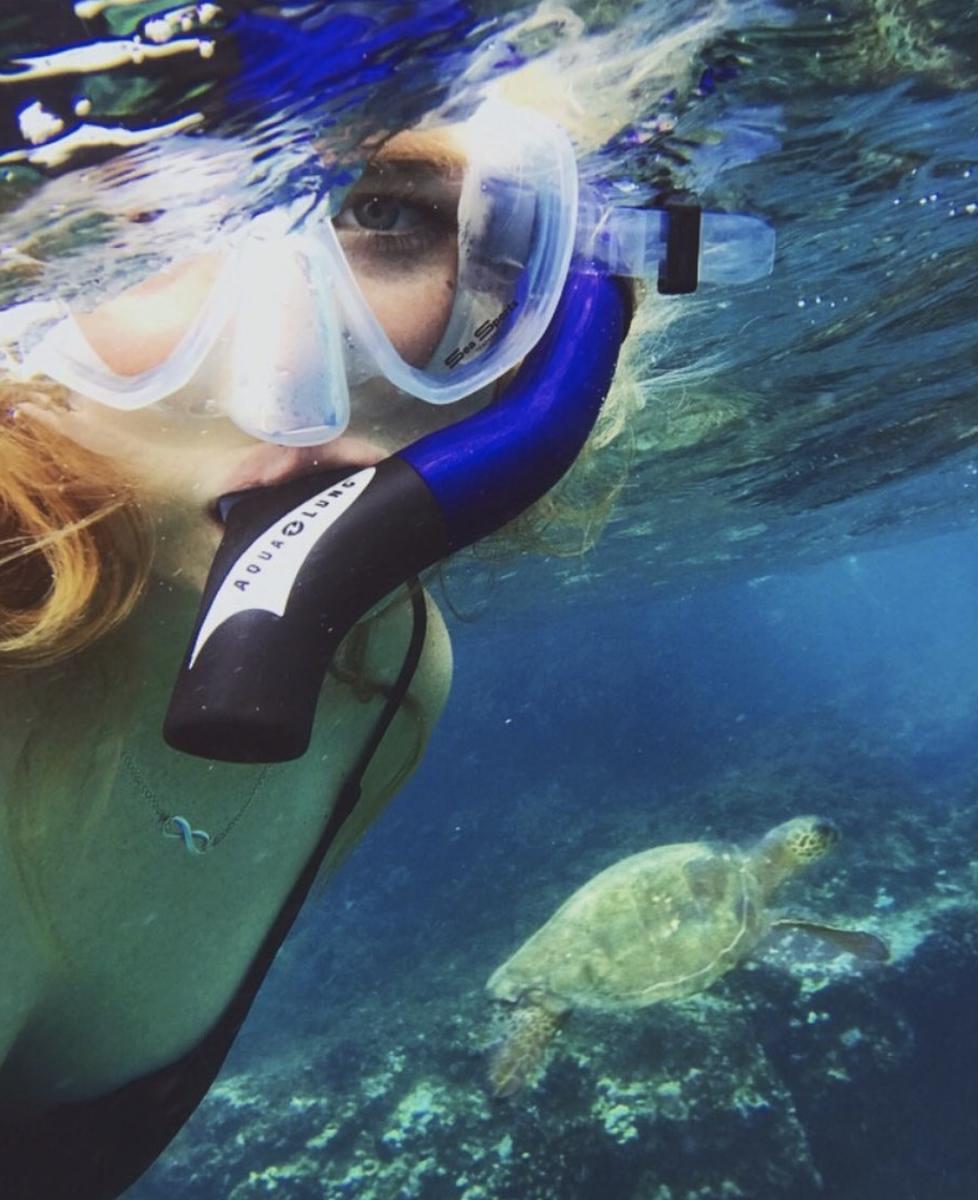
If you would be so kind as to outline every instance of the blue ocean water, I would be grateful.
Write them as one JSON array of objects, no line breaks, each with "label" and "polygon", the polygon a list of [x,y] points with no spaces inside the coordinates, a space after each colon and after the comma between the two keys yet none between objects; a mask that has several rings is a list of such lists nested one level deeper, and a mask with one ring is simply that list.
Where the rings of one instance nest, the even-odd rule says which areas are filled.
[{"label": "blue ocean water", "polygon": [[[225,1068],[224,1083],[133,1195],[211,1194],[200,1164],[216,1162],[212,1143],[240,1119],[249,1141],[225,1151],[240,1196],[260,1194],[260,1172],[281,1163],[298,1171],[288,1195],[462,1196],[467,1188],[439,1175],[432,1159],[473,1180],[494,1179],[488,1196],[597,1196],[616,1177],[624,1195],[656,1196],[639,1182],[649,1176],[674,1194],[737,1195],[715,1190],[729,1179],[747,1196],[969,1197],[978,1167],[964,1132],[975,1110],[974,995],[978,966],[969,927],[974,902],[978,689],[978,626],[973,538],[964,531],[745,581],[711,583],[656,599],[631,586],[568,607],[541,586],[537,611],[505,613],[505,591],[478,622],[452,625],[458,667],[451,705],[421,769],[326,892],[304,912]],[[836,855],[790,894],[804,915],[873,930],[890,941],[894,960],[884,968],[845,968],[825,981],[810,944],[727,979],[713,1008],[680,1003],[674,1024],[656,1011],[568,1024],[555,1063],[535,1093],[471,1110],[491,1030],[485,978],[573,889],[621,856],[661,843],[697,839],[750,840],[783,818],[810,811],[830,816],[843,834]],[[323,1123],[354,1122],[357,1141],[305,1162],[293,1139],[314,1136]],[[734,1134],[719,1125],[732,1102],[723,1089],[754,1075],[759,1054],[770,1067]],[[278,1098],[263,1118],[239,1096],[250,1087]],[[805,1131],[802,1145],[785,1146],[785,1106]],[[636,1139],[611,1118],[617,1109],[634,1113]],[[697,1077],[720,1072],[716,1093],[696,1093]],[[677,1112],[672,1090],[681,1085],[697,1096]],[[299,1108],[275,1135],[286,1094]],[[510,1159],[491,1155],[509,1137],[521,1150]],[[655,1079],[655,1106],[641,1089]]]},{"label": "blue ocean water", "polygon": [[[972,1200],[978,1192],[975,890],[978,884],[978,559],[975,554],[978,418],[975,390],[978,242],[977,17],[973,7],[920,0],[721,5],[588,4],[479,7],[474,22],[460,5],[393,6],[408,24],[380,55],[377,73],[342,103],[398,112],[390,65],[414,67],[409,108],[443,101],[446,83],[466,69],[507,70],[573,40],[584,52],[615,31],[648,46],[699,18],[711,25],[696,53],[628,115],[632,134],[651,113],[676,124],[664,141],[612,140],[589,161],[589,171],[695,185],[708,205],[761,213],[778,231],[778,258],[771,278],[735,291],[679,301],[666,328],[639,322],[632,368],[643,405],[631,424],[628,478],[601,543],[581,559],[517,555],[496,564],[467,559],[432,585],[450,624],[456,665],[452,696],[421,767],[332,882],[305,907],[210,1097],[129,1199],[234,1197],[519,1200],[681,1200],[748,1197],[752,1200]],[[485,980],[575,889],[620,857],[665,843],[711,839],[748,844],[780,821],[807,812],[831,818],[842,834],[833,856],[787,886],[779,911],[874,933],[891,944],[890,964],[862,964],[803,938],[774,943],[699,998],[630,1013],[571,1017],[538,1083],[507,1103],[488,1098],[487,1053],[497,1036]],[[10,259],[0,276],[5,298],[28,299],[52,278],[85,277],[85,245],[40,277]],[[63,201],[31,229],[54,243],[73,234],[71,196],[81,177],[68,169],[50,183]],[[249,153],[288,148],[302,104],[239,136]],[[137,249],[149,257],[211,212],[197,177],[199,196]],[[240,208],[264,206],[300,167],[241,185]],[[155,120],[180,106],[171,90],[133,101]],[[104,270],[123,269],[133,245],[111,244]],[[22,211],[5,198],[9,244],[17,244]],[[21,202],[35,183],[15,172],[4,181]],[[118,6],[112,19],[142,19],[156,6]],[[25,25],[10,19],[12,45],[25,53]],[[341,5],[346,19],[363,20],[368,6]],[[416,24],[430,9],[422,55]]]},{"label": "blue ocean water", "polygon": [[[598,1196],[615,1170],[624,1190],[648,1175],[680,1196],[732,1180],[751,1196],[971,1196],[977,1168],[965,1131],[974,1111],[973,912],[978,646],[973,601],[978,569],[967,531],[732,584],[719,581],[656,600],[633,586],[560,608],[541,591],[539,611],[453,627],[458,663],[454,697],[422,769],[315,908],[306,912],[228,1066],[232,1079],[275,1072],[290,1043],[333,1048],[321,1081],[325,1112],[335,1112],[378,1043],[400,1047],[409,1065],[389,1072],[367,1144],[381,1149],[376,1195],[464,1195],[432,1174],[413,1191],[393,1164],[469,1160],[469,1176],[497,1178],[490,1195]],[[585,1082],[554,1065],[540,1091],[473,1119],[462,1096],[484,1063],[489,1008],[481,992],[488,974],[582,882],[627,853],[675,840],[753,838],[780,820],[810,810],[832,817],[843,835],[834,861],[791,895],[805,914],[876,931],[892,943],[894,962],[811,987],[811,946],[720,986],[720,1007],[697,1016],[694,1001],[681,1007],[680,1030],[652,1015],[570,1026],[557,1054],[574,1056]],[[667,1109],[670,1037],[687,1049],[682,1021],[699,1023],[725,1048],[719,1062],[690,1051],[686,1078],[717,1069],[729,1085],[749,1073],[730,1048],[731,1037],[774,1065],[755,1101],[767,1127],[709,1132],[727,1110],[727,1097],[701,1097],[698,1117]],[[382,1140],[413,1083],[412,1055],[423,1078],[454,1088],[460,1115],[449,1121],[425,1091],[415,1138],[385,1164]],[[797,1163],[811,1163],[822,1185],[786,1170],[781,1087],[806,1133]],[[645,1155],[620,1135],[598,1103],[617,1077],[621,1105],[634,1108]],[[477,1152],[509,1136],[534,1156],[534,1170],[495,1171]],[[659,1104],[651,1116],[636,1080],[658,1079]],[[356,1194],[345,1159],[327,1194]],[[602,1131],[594,1146],[582,1130],[590,1122]],[[185,1180],[186,1164],[159,1179]]]}]

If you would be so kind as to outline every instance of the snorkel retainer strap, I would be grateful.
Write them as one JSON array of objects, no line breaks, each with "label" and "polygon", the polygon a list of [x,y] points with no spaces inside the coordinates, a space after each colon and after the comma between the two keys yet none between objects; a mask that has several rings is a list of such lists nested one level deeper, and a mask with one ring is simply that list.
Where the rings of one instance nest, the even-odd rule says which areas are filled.
[{"label": "snorkel retainer strap", "polygon": [[609,389],[630,314],[630,298],[621,282],[606,275],[572,271],[550,327],[500,397],[483,411],[419,441],[375,466],[352,473],[322,473],[224,499],[225,535],[211,568],[191,643],[173,692],[163,734],[173,748],[208,758],[246,762],[284,761],[300,756],[308,747],[318,698],[329,663],[346,634],[377,602],[417,573],[501,527],[546,493],[565,473],[583,446]]}]

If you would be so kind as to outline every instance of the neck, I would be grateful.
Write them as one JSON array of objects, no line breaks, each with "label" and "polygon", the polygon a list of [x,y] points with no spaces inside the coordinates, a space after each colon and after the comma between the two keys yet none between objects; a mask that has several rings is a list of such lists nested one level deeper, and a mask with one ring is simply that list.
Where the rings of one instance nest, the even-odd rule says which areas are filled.
[{"label": "neck", "polygon": [[796,865],[786,850],[781,838],[769,834],[760,840],[751,851],[750,858],[754,875],[757,880],[764,898],[768,898],[794,870]]}]

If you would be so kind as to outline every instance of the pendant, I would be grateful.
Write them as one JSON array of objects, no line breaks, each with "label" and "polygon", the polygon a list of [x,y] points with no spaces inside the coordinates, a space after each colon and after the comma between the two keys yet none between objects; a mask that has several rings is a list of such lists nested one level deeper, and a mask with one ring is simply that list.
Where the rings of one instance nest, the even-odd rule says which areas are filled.
[{"label": "pendant", "polygon": [[181,839],[188,853],[195,855],[203,855],[209,847],[211,840],[210,835],[205,831],[192,828],[189,822],[183,817],[175,815],[166,819],[162,828],[163,835],[168,838]]}]

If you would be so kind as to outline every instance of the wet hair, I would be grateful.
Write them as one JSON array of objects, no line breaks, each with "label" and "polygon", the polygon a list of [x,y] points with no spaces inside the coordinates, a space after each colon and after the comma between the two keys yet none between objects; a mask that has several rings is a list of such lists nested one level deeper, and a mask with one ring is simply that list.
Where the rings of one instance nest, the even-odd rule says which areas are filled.
[{"label": "wet hair", "polygon": [[[504,556],[513,549],[570,557],[585,553],[597,543],[626,481],[633,452],[633,419],[640,403],[636,377],[630,360],[636,343],[626,335],[610,392],[603,404],[591,433],[567,474],[554,488],[498,533],[475,547],[477,555]],[[629,330],[645,293],[634,281],[621,280],[631,304]]]},{"label": "wet hair", "polygon": [[118,626],[132,610],[148,577],[152,556],[152,535],[133,489],[115,463],[80,446],[30,413],[39,409],[64,406],[65,390],[52,385],[0,383],[0,669],[47,665],[76,654]]}]

